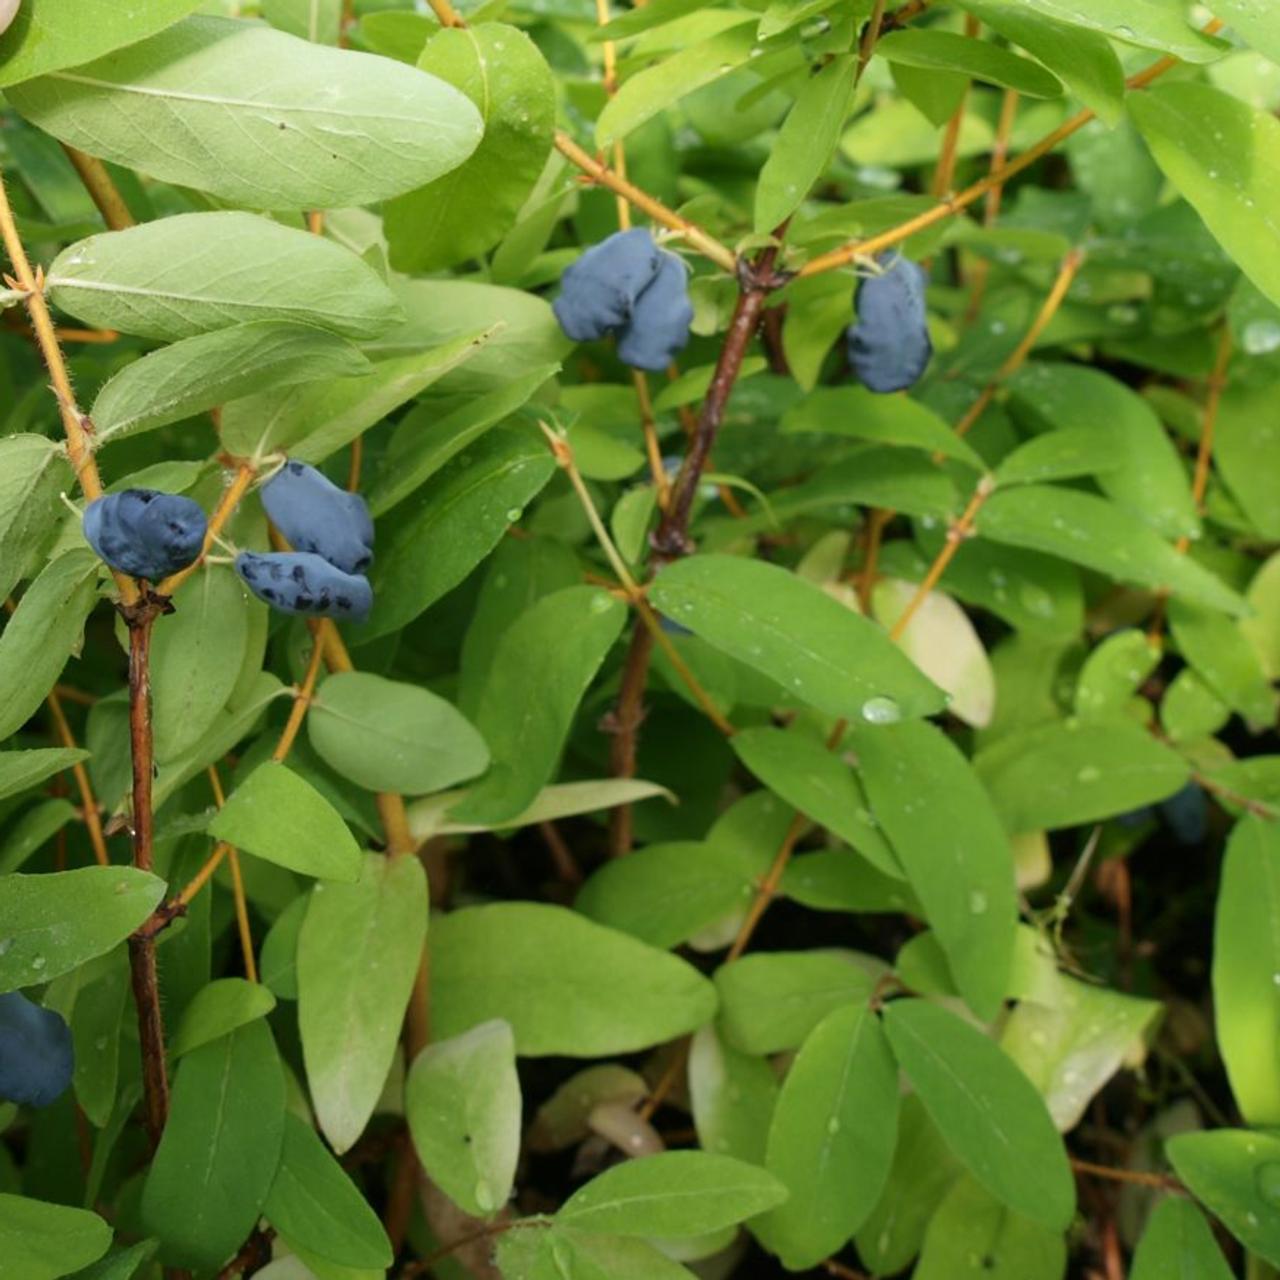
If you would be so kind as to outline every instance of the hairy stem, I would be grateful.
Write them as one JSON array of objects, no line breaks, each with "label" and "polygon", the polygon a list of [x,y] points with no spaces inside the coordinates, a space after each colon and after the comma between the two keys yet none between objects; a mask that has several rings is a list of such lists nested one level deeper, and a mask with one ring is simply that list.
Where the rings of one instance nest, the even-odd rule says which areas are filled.
[{"label": "hairy stem", "polygon": [[102,161],[79,150],[64,142],[62,147],[107,226],[111,231],[123,230],[136,225],[136,221]]}]

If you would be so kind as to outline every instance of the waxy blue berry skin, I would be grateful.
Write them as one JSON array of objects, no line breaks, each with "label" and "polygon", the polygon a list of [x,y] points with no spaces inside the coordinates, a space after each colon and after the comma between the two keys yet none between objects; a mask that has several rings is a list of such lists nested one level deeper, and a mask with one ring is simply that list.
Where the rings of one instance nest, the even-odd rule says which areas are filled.
[{"label": "waxy blue berry skin", "polygon": [[345,573],[315,553],[294,551],[262,554],[242,551],[234,562],[235,571],[256,597],[282,612],[310,616],[332,617],[339,620],[363,621],[371,609],[373,600],[372,589],[366,577]]},{"label": "waxy blue berry skin", "polygon": [[111,568],[130,576],[156,582],[187,567],[201,554],[207,528],[207,519],[201,507],[189,498],[147,489],[129,489],[96,499],[86,507],[83,517],[83,533],[90,545]]},{"label": "waxy blue berry skin", "polygon": [[925,295],[928,274],[917,264],[901,258],[893,262],[891,254],[878,259],[886,268],[882,274],[861,279],[853,297],[858,321],[847,330],[847,355],[856,376],[872,393],[891,393],[909,388],[924,374],[933,350],[927,326]]},{"label": "waxy blue berry skin", "polygon": [[566,335],[574,341],[595,341],[627,322],[641,292],[657,274],[664,255],[654,242],[648,228],[634,228],[610,236],[587,251],[562,274],[560,295],[553,304],[553,309]]},{"label": "waxy blue berry skin", "polygon": [[362,574],[373,561],[374,526],[364,497],[340,488],[315,468],[302,462],[290,460],[261,489],[262,502],[268,516],[296,551],[315,553],[347,574]]},{"label": "waxy blue berry skin", "polygon": [[618,331],[618,355],[627,365],[654,372],[665,370],[676,355],[687,345],[693,313],[687,290],[687,273],[681,258],[664,251],[658,272],[637,298],[629,321]]},{"label": "waxy blue berry skin", "polygon": [[0,993],[0,1100],[32,1107],[44,1107],[55,1101],[70,1086],[74,1069],[74,1050],[71,1032],[65,1020],[57,1013],[37,1005],[18,992]]}]

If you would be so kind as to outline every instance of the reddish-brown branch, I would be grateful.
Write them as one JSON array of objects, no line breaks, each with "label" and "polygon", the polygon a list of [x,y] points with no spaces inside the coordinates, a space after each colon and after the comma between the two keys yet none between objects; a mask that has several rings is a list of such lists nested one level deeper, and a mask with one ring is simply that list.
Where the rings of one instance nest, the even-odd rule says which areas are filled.
[{"label": "reddish-brown branch", "polygon": [[[637,618],[625,659],[617,704],[607,718],[607,726],[613,735],[610,747],[611,774],[619,778],[633,778],[636,772],[638,733],[644,715],[643,698],[654,642],[651,632]],[[624,804],[612,809],[610,824],[610,852],[614,858],[630,852],[633,840],[632,806]]]},{"label": "reddish-brown branch", "polygon": [[[132,772],[132,805],[131,824],[134,867],[150,872],[153,866],[153,831],[152,786],[154,763],[150,698],[149,657],[152,627],[162,608],[154,599],[144,598],[136,604],[120,606],[129,632],[129,718]],[[131,979],[138,1021],[147,1130],[154,1147],[159,1141],[168,1116],[169,1097],[164,1028],[159,994],[154,935],[139,934],[129,939]]]}]

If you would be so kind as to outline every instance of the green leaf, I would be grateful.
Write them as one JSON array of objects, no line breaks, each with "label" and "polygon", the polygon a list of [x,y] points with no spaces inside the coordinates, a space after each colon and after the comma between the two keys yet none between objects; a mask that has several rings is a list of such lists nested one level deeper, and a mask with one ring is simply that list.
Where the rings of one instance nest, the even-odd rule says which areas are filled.
[{"label": "green leaf", "polygon": [[1209,1132],[1182,1133],[1166,1142],[1166,1152],[1177,1174],[1199,1201],[1250,1251],[1275,1266],[1280,1266],[1280,1217],[1275,1209],[1280,1198],[1280,1139],[1272,1134],[1234,1129],[1221,1129]]},{"label": "green leaf", "polygon": [[768,727],[742,730],[731,739],[731,745],[743,764],[774,793],[854,848],[885,875],[901,878],[902,870],[890,846],[870,814],[865,795],[856,774],[838,753],[828,750],[812,736],[800,731]]},{"label": "green leaf", "polygon": [[537,1232],[509,1232],[500,1237],[496,1252],[503,1276],[511,1280],[688,1280],[692,1273],[669,1258],[650,1243],[633,1237],[591,1234],[539,1223]]},{"label": "green leaf", "polygon": [[402,419],[390,440],[383,465],[366,495],[374,516],[383,514],[414,492],[450,460],[495,425],[518,410],[560,367],[555,364],[541,365],[489,393],[467,400],[440,419],[434,405],[422,405]]},{"label": "green leaf", "polygon": [[1219,0],[1215,10],[1228,25],[1240,33],[1248,45],[1275,63],[1280,63],[1280,23],[1275,12],[1268,8],[1258,8],[1248,0]]},{"label": "green leaf", "polygon": [[1181,654],[1223,702],[1255,725],[1270,725],[1276,717],[1276,697],[1255,653],[1236,622],[1221,614],[1179,601],[1170,601],[1168,612],[1171,632]]},{"label": "green leaf", "polygon": [[430,941],[434,1035],[446,1039],[490,1019],[501,1018],[511,1024],[521,1056],[560,1055],[594,1057],[630,1052],[669,1040],[705,1024],[714,1014],[716,1002],[713,986],[684,961],[591,922],[569,910],[544,904],[511,902],[462,909],[433,921]]},{"label": "green leaf", "polygon": [[960,0],[963,8],[998,33],[1026,50],[1063,80],[1078,98],[1110,126],[1117,124],[1123,113],[1125,89],[1123,67],[1109,41],[1100,33],[1053,19],[1015,0]]},{"label": "green leaf", "polygon": [[784,413],[780,426],[785,433],[816,432],[920,449],[957,459],[981,472],[987,470],[983,460],[962,437],[958,437],[947,422],[927,406],[900,393],[888,395],[876,394],[859,385],[819,388],[806,395]]},{"label": "green leaf", "polygon": [[921,28],[893,31],[881,37],[875,46],[875,52],[890,62],[933,71],[954,71],[993,84],[1013,89],[1026,96],[1034,98],[1054,98],[1062,95],[1062,84],[1057,78],[1038,64],[991,43],[942,30]]},{"label": "green leaf", "polygon": [[625,136],[683,97],[719,79],[748,60],[756,46],[755,17],[743,17],[737,24],[690,45],[629,77],[605,106],[597,119],[595,133],[596,146],[603,148]]},{"label": "green leaf", "polygon": [[41,435],[20,433],[0,438],[0,597],[6,596],[30,565],[44,540],[51,533],[62,513],[58,494],[70,487],[71,473],[65,452],[53,441]]},{"label": "green leaf", "polygon": [[755,892],[751,867],[737,852],[711,842],[654,843],[627,856],[606,862],[591,875],[575,899],[574,909],[599,923],[665,949],[680,945],[750,902]]},{"label": "green leaf", "polygon": [[1268,539],[1280,538],[1280,500],[1268,479],[1280,465],[1280,442],[1268,427],[1268,416],[1277,385],[1268,381],[1260,385],[1227,387],[1219,403],[1218,428],[1213,441],[1213,461],[1224,482],[1254,528]]},{"label": "green leaf", "polygon": [[236,977],[228,977],[214,980],[202,987],[187,1005],[170,1041],[169,1050],[171,1058],[175,1060],[185,1054],[217,1040],[244,1025],[267,1016],[276,1006],[275,996],[265,986]]},{"label": "green leaf", "polygon": [[763,1166],[769,1125],[778,1092],[778,1083],[767,1059],[744,1054],[723,1040],[712,1025],[699,1029],[691,1039],[688,1066],[688,1091],[700,1147]]},{"label": "green leaf", "polygon": [[348,340],[310,326],[262,320],[185,338],[126,366],[105,384],[95,399],[91,413],[101,443],[151,430],[246,395],[262,386],[291,386],[325,375],[357,375],[370,371],[369,361]]},{"label": "green leaf", "polygon": [[1026,7],[1067,24],[1094,30],[1123,43],[1171,54],[1182,60],[1193,63],[1213,61],[1221,52],[1223,42],[1199,34],[1185,21],[1179,8],[1166,5],[1160,0],[1025,0]]},{"label": "green leaf", "polygon": [[894,1000],[884,1011],[884,1024],[895,1055],[936,1126],[975,1179],[1006,1206],[1053,1230],[1065,1230],[1075,1211],[1075,1188],[1065,1149],[1040,1096],[1015,1064],[981,1032],[947,1010],[919,999]]},{"label": "green leaf", "polygon": [[85,1210],[10,1194],[0,1194],[0,1257],[6,1270],[17,1280],[56,1280],[96,1261],[109,1249],[112,1239],[111,1227],[96,1214]]},{"label": "green leaf", "polygon": [[1130,1280],[1232,1280],[1233,1275],[1216,1243],[1213,1233],[1201,1212],[1191,1201],[1177,1197],[1167,1197],[1158,1202],[1147,1222],[1133,1258]]},{"label": "green leaf", "polygon": [[993,1018],[1007,993],[1017,917],[1017,899],[1012,852],[1007,833],[971,765],[946,735],[930,724],[856,728],[851,744],[875,821],[886,835],[947,956],[961,994],[980,1017]]},{"label": "green leaf", "polygon": [[840,604],[816,586],[775,565],[731,556],[702,554],[681,559],[663,568],[649,590],[653,605],[724,652],[773,679],[796,696],[831,715],[877,723],[931,714],[942,709],[945,697],[891,643],[880,628]]},{"label": "green leaf", "polygon": [[345,822],[327,800],[299,775],[280,762],[268,761],[258,766],[232,793],[207,826],[209,834],[238,848],[295,871],[325,879],[353,882],[360,876],[360,851]]},{"label": "green leaf", "polygon": [[[63,250],[49,267],[47,281],[52,302],[87,324],[163,340],[181,339],[253,320],[275,320],[309,324],[351,337],[373,337],[403,317],[398,302],[376,273],[355,255],[327,240],[246,212],[225,211],[174,215],[125,230],[94,235]],[[235,262],[237,269],[228,273],[227,262]]]},{"label": "green leaf", "polygon": [[375,605],[369,622],[354,632],[363,639],[396,631],[456,586],[494,547],[510,525],[519,519],[526,504],[543,488],[555,470],[555,462],[535,431],[500,427],[486,434],[465,452],[456,457],[401,506],[386,549],[380,549],[374,570]]},{"label": "green leaf", "polygon": [[1098,433],[1090,429],[1066,428],[1048,432],[1023,443],[1004,456],[994,473],[997,484],[1003,486],[1051,481],[1100,474],[1120,466],[1118,458],[1101,455],[1098,445]]},{"label": "green leaf", "polygon": [[59,677],[71,653],[79,648],[84,624],[94,604],[100,561],[89,551],[74,551],[60,555],[49,563],[22,596],[0,635],[0,742],[16,731],[35,713]]},{"label": "green leaf", "polygon": [[1200,525],[1184,464],[1149,403],[1115,378],[1097,370],[1074,365],[1037,362],[1025,367],[1011,380],[1012,404],[1018,414],[1040,427],[1091,433],[1097,466],[1092,471],[1104,493],[1165,537],[1199,536]]},{"label": "green leaf", "polygon": [[[258,25],[212,16],[192,16],[147,40],[70,71],[56,72],[11,88],[6,96],[29,121],[61,141],[163,181],[196,188],[251,207],[271,209],[347,207],[385,199],[432,180],[457,167],[478,147],[484,125],[468,99],[444,81],[386,59],[325,47]],[[270,66],[269,78],[257,73]]]},{"label": "green leaf", "polygon": [[385,227],[392,265],[403,272],[427,272],[463,262],[490,250],[511,227],[544,167],[555,122],[555,86],[543,54],[524,32],[507,24],[487,22],[462,28],[445,28],[429,39],[418,60],[417,67],[452,86],[473,103],[483,123],[483,137],[467,161],[430,183],[395,199],[385,209]]},{"label": "green leaf", "polygon": [[125,866],[92,866],[64,872],[0,877],[0,992],[47,982],[112,949],[147,919],[164,894],[165,883],[154,875]]},{"label": "green leaf", "polygon": [[418,802],[410,809],[411,827],[417,839],[424,840],[433,835],[463,834],[489,830],[512,830],[546,821],[592,813],[657,797],[676,803],[675,794],[659,784],[637,779],[608,778],[550,785],[542,790],[527,809],[508,820],[495,824],[454,822],[448,818],[448,812],[467,792],[448,792]]},{"label": "green leaf", "polygon": [[340,40],[342,21],[342,0],[262,0],[261,7],[262,16],[276,29],[320,44],[337,45]]},{"label": "green leaf", "polygon": [[176,614],[155,630],[151,653],[154,747],[159,758],[169,760],[194,746],[211,728],[229,700],[237,684],[249,645],[249,613],[242,584],[229,566],[206,566],[181,586],[174,598]]},{"label": "green leaf", "polygon": [[994,493],[976,516],[977,533],[996,542],[1045,552],[1090,568],[1116,580],[1155,589],[1166,588],[1182,598],[1231,613],[1242,613],[1245,607],[1239,596],[1193,559],[1180,554],[1138,518],[1113,503],[1088,493],[1048,486],[1030,485]]},{"label": "green leaf", "polygon": [[1280,984],[1275,976],[1280,972],[1280,835],[1272,822],[1248,813],[1237,822],[1227,843],[1216,907],[1212,970],[1216,1035],[1233,1093],[1242,1116],[1253,1126],[1280,1125]]},{"label": "green leaf", "polygon": [[929,1222],[961,1169],[916,1094],[908,1094],[901,1102],[896,1149],[886,1185],[877,1205],[854,1237],[860,1259],[875,1275],[892,1275],[904,1269],[921,1248]]},{"label": "green leaf", "polygon": [[35,750],[0,752],[0,801],[27,790],[51,776],[87,758],[89,754],[86,750],[71,748],[44,748]]},{"label": "green leaf", "polygon": [[1186,784],[1191,770],[1184,759],[1154,738],[1134,720],[1116,716],[1056,721],[1009,733],[976,754],[974,765],[1010,833],[1019,833],[1082,825],[1108,818],[1169,797]]},{"label": "green leaf", "polygon": [[149,1238],[126,1248],[113,1250],[95,1264],[76,1273],[75,1280],[133,1280],[144,1263],[150,1261],[157,1251],[160,1242]]},{"label": "green leaf", "polygon": [[456,821],[495,824],[520,814],[552,778],[579,703],[622,629],[628,610],[602,588],[584,585],[564,588],[540,599],[515,622],[500,642],[476,714],[476,724],[493,756],[488,774],[450,813]]},{"label": "green leaf", "polygon": [[275,452],[287,452],[293,458],[318,464],[462,364],[473,358],[489,339],[489,332],[480,332],[403,357],[381,360],[364,373],[315,381],[301,387],[262,391],[229,403],[222,412],[220,433],[224,448],[235,454],[259,457]]},{"label": "green leaf", "polygon": [[1030,998],[1023,998],[1010,1015],[1001,1036],[1001,1046],[1040,1090],[1058,1130],[1065,1133],[1076,1127],[1093,1097],[1123,1065],[1134,1063],[1145,1054],[1145,1038],[1162,1013],[1162,1006],[1155,1001],[1139,999],[1056,974],[1048,990],[1035,990]]},{"label": "green leaf", "polygon": [[829,164],[852,105],[855,88],[856,55],[847,54],[834,58],[804,83],[760,171],[755,198],[754,226],[757,233],[767,234],[792,215]]},{"label": "green leaf", "polygon": [[446,700],[419,686],[354,671],[332,675],[321,685],[308,712],[308,737],[315,750],[335,772],[369,790],[418,795],[441,790],[482,773],[489,762],[489,751],[477,730]]},{"label": "green leaf", "polygon": [[1076,713],[1085,718],[1112,717],[1123,714],[1143,683],[1160,662],[1161,648],[1135,626],[1112,633],[1093,649],[1082,666],[1076,688],[1074,703]]},{"label": "green leaf", "polygon": [[556,1214],[556,1224],[594,1234],[671,1238],[701,1234],[739,1223],[786,1200],[786,1190],[769,1172],[730,1157],[695,1151],[669,1151],[613,1166],[573,1194]]},{"label": "green leaf", "polygon": [[0,845],[0,875],[18,870],[39,850],[65,827],[79,817],[75,806],[63,798],[54,798],[26,808],[10,826]]},{"label": "green leaf", "polygon": [[1213,235],[1270,301],[1280,303],[1280,260],[1272,250],[1280,216],[1280,120],[1210,85],[1187,83],[1161,84],[1128,98],[1130,111],[1163,172],[1198,212]]},{"label": "green leaf", "polygon": [[753,1229],[790,1271],[812,1267],[840,1250],[873,1209],[887,1180],[897,1139],[899,1093],[897,1068],[876,1014],[863,1002],[832,1011],[806,1038],[784,1080],[770,1126],[765,1165],[790,1192],[786,1201],[753,1224]]},{"label": "green leaf", "polygon": [[168,1120],[142,1191],[142,1218],[147,1230],[161,1238],[166,1256],[183,1265],[213,1270],[229,1259],[252,1231],[272,1184],[280,1160],[285,1114],[285,1076],[269,1029],[265,1022],[257,1019],[188,1054],[177,1071]]},{"label": "green leaf", "polygon": [[[298,1017],[308,1084],[321,1130],[339,1155],[350,1149],[362,1133],[383,1090],[395,1053],[399,1032],[423,952],[428,910],[425,876],[416,858],[365,854],[359,881],[352,885],[316,884],[299,937],[297,957]],[[370,982],[368,975],[376,969],[378,982]]]},{"label": "green leaf", "polygon": [[913,1275],[913,1280],[961,1280],[967,1276],[977,1280],[1064,1280],[1068,1254],[1061,1230],[1050,1230],[1036,1221],[1008,1209],[971,1180],[964,1177],[946,1195],[926,1230],[921,1256]]},{"label": "green leaf", "polygon": [[831,1011],[853,1004],[866,1004],[875,982],[864,958],[852,953],[829,951],[751,953],[716,970],[714,977],[721,1004],[719,1026],[729,1044],[745,1053],[761,1055],[796,1049]]},{"label": "green leaf", "polygon": [[0,38],[0,86],[6,86],[65,67],[77,65],[164,29],[198,7],[199,0],[132,0],[123,4],[110,0],[80,0],[72,7],[60,0],[26,0],[17,8],[12,23]]},{"label": "green leaf", "polygon": [[393,1251],[379,1219],[358,1188],[326,1148],[309,1124],[290,1113],[286,1113],[280,1162],[263,1207],[263,1215],[287,1243],[295,1242],[326,1262],[346,1268],[382,1271],[393,1263]]},{"label": "green leaf", "polygon": [[428,1176],[465,1212],[474,1216],[489,1216],[506,1206],[514,1181],[521,1140],[521,1094],[515,1059],[515,1043],[510,1025],[500,1020],[483,1023],[455,1037],[429,1045],[414,1060],[405,1084],[405,1109],[414,1146]]}]

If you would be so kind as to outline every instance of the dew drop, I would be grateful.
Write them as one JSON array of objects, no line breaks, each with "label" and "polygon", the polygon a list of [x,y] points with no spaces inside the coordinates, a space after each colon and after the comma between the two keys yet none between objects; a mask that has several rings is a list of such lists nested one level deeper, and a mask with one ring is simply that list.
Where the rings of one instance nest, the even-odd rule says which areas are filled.
[{"label": "dew drop", "polygon": [[11,947],[13,943],[13,938],[0,938],[0,956],[4,955]]},{"label": "dew drop", "polygon": [[1280,349],[1280,322],[1269,319],[1254,320],[1245,326],[1242,336],[1242,344],[1249,355],[1265,355]]},{"label": "dew drop", "polygon": [[1255,1172],[1255,1181],[1260,1198],[1271,1208],[1280,1209],[1280,1161],[1266,1161],[1258,1166]]},{"label": "dew drop", "polygon": [[46,960],[44,956],[40,955],[34,955],[30,961],[30,969],[37,971],[42,970],[46,964]]},{"label": "dew drop", "polygon": [[1098,781],[1101,777],[1101,772],[1096,766],[1083,766],[1077,773],[1076,777],[1078,782],[1083,783],[1092,783]]},{"label": "dew drop", "polygon": [[474,1196],[477,1207],[485,1214],[495,1211],[497,1205],[493,1191],[485,1180],[477,1180],[474,1190]]},{"label": "dew drop", "polygon": [[507,521],[513,523],[519,520],[523,514],[523,510],[517,506],[507,509],[506,516]]},{"label": "dew drop", "polygon": [[895,700],[886,696],[877,696],[869,699],[862,705],[861,710],[862,717],[871,724],[888,724],[895,723],[901,719],[901,710]]},{"label": "dew drop", "polygon": [[983,892],[979,890],[972,890],[969,895],[969,907],[972,914],[977,915],[983,915],[987,910],[989,905],[987,895]]},{"label": "dew drop", "polygon": [[828,1134],[833,1136],[840,1132],[841,1127],[841,1123],[839,1119],[835,1117],[830,1117],[826,1126]]}]

